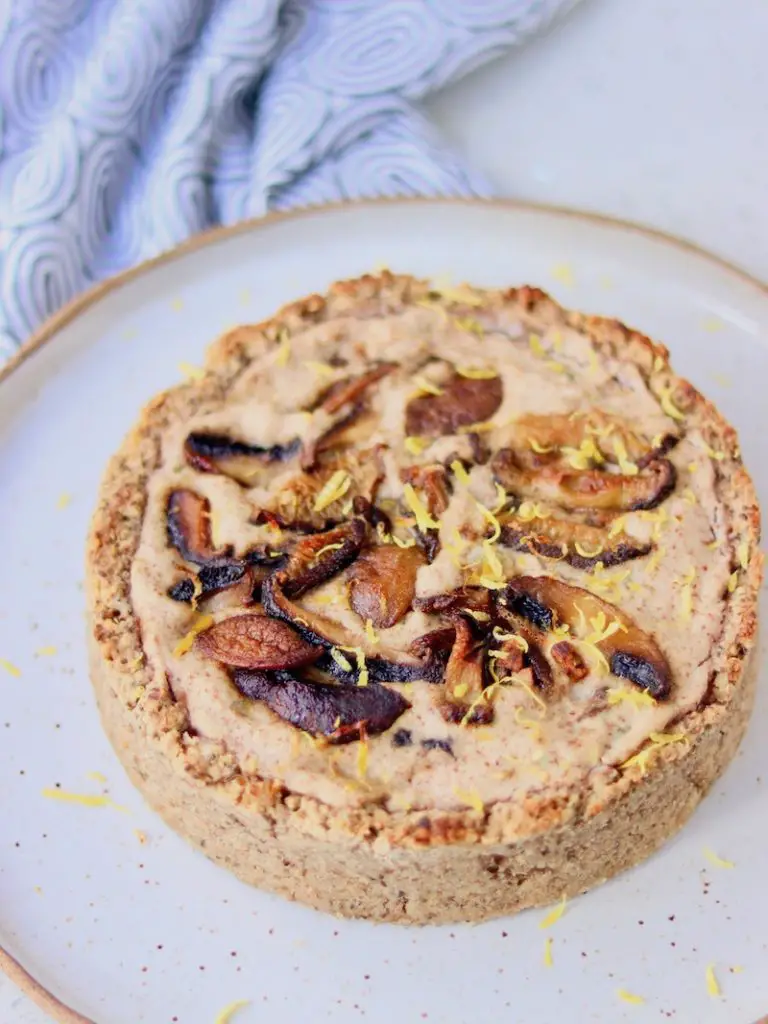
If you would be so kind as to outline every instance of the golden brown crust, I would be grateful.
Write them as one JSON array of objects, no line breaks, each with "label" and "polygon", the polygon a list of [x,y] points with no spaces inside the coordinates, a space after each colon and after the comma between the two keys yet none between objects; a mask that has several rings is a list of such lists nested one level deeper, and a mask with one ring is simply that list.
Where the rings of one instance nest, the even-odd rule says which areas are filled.
[{"label": "golden brown crust", "polygon": [[[339,315],[394,311],[429,294],[428,283],[385,272],[335,284],[326,297],[313,295],[290,305],[262,324],[236,328],[211,346],[204,381],[174,388],[153,400],[106,470],[88,544],[87,565],[93,680],[107,731],[140,789],[173,826],[250,881],[338,913],[393,920],[473,920],[553,900],[564,891],[577,892],[643,858],[680,826],[733,755],[748,719],[753,687],[745,682],[745,666],[755,643],[757,598],[762,574],[759,546],[760,516],[751,480],[741,465],[736,434],[711,403],[669,369],[667,349],[616,321],[565,311],[543,292],[529,287],[485,294],[485,301],[514,308],[525,318],[563,323],[588,334],[598,349],[637,367],[656,396],[667,395],[712,446],[730,457],[716,466],[718,497],[729,513],[728,536],[732,551],[745,539],[751,555],[735,592],[728,597],[719,660],[704,704],[675,723],[691,742],[660,746],[641,764],[613,774],[594,791],[566,792],[528,799],[522,806],[499,802],[478,811],[390,812],[376,806],[340,809],[287,791],[279,782],[248,773],[226,751],[208,752],[186,731],[185,709],[174,701],[161,668],[144,663],[140,629],[130,600],[130,569],[142,528],[148,480],[160,461],[160,438],[170,423],[216,405],[256,355],[282,335]],[[462,882],[453,902],[445,906],[445,888],[431,895],[427,876],[453,856],[451,873]],[[322,872],[302,873],[298,863],[337,856],[330,844],[341,844],[349,871],[328,868],[327,886],[321,885]],[[297,870],[280,870],[280,859],[294,856]],[[370,885],[370,872],[378,872],[381,894]],[[340,894],[325,891],[335,879]],[[174,766],[173,784],[169,784],[168,761]],[[277,845],[276,862],[269,852],[270,843]]]}]

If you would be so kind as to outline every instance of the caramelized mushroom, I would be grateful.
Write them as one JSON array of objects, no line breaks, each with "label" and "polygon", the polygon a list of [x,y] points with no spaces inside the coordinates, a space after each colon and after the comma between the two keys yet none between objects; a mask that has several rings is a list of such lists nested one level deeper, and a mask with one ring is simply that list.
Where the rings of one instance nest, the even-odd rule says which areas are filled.
[{"label": "caramelized mushroom", "polygon": [[653,638],[638,627],[631,618],[615,606],[582,589],[547,576],[536,577],[520,576],[510,581],[504,591],[504,599],[510,611],[526,619],[543,631],[551,630],[558,623],[567,624],[575,637],[575,630],[591,630],[595,637],[593,644],[606,659],[613,674],[630,680],[658,699],[665,699],[671,691],[671,673],[666,659]]},{"label": "caramelized mushroom", "polygon": [[612,473],[599,469],[575,470],[561,464],[547,465],[535,470],[524,467],[516,453],[509,449],[501,449],[493,459],[492,466],[495,478],[507,491],[555,503],[567,509],[593,508],[620,511],[630,511],[654,508],[670,494],[676,484],[676,472],[670,460],[660,458],[650,462],[634,475]]},{"label": "caramelized mushroom", "polygon": [[484,657],[485,653],[483,644],[476,639],[468,622],[462,617],[457,617],[455,623],[455,641],[445,669],[443,686],[437,703],[442,716],[447,722],[473,724],[487,724],[493,720],[494,710],[490,702],[481,700],[485,687]]},{"label": "caramelized mushroom", "polygon": [[186,439],[184,449],[185,458],[190,465],[201,472],[223,474],[248,487],[254,486],[260,473],[266,466],[289,459],[299,451],[300,441],[296,438],[286,443],[263,447],[233,440],[226,435],[193,431]]},{"label": "caramelized mushroom", "polygon": [[216,551],[213,547],[210,516],[210,504],[208,499],[189,489],[181,489],[170,492],[166,505],[166,519],[168,542],[175,547],[186,561],[199,564],[231,554],[231,548],[224,551]]},{"label": "caramelized mushroom", "polygon": [[565,640],[558,642],[552,646],[550,653],[552,657],[572,682],[579,682],[588,675],[589,669],[573,644]]},{"label": "caramelized mushroom", "polygon": [[190,602],[196,597],[200,601],[223,590],[235,587],[241,584],[244,591],[243,603],[251,603],[259,597],[261,584],[268,574],[282,564],[286,557],[285,552],[264,546],[260,546],[249,551],[240,559],[232,557],[217,557],[207,563],[200,563],[195,579],[188,577],[179,581],[168,589],[168,596],[177,601]]},{"label": "caramelized mushroom", "polygon": [[521,551],[527,551],[548,558],[563,560],[577,568],[585,570],[592,569],[598,563],[607,568],[648,554],[652,550],[653,544],[636,541],[622,532],[611,538],[606,530],[576,521],[550,517],[525,522],[511,518],[501,527],[500,543]]},{"label": "caramelized mushroom", "polygon": [[295,546],[285,568],[285,592],[289,597],[294,598],[319,585],[338,573],[357,557],[363,546],[367,531],[365,522],[360,518],[356,518],[327,532],[302,538]]},{"label": "caramelized mushroom", "polygon": [[597,462],[604,461],[618,465],[625,459],[642,467],[672,449],[680,439],[672,434],[662,435],[655,445],[632,430],[628,423],[618,417],[610,416],[598,409],[586,412],[563,414],[527,414],[519,418],[511,427],[515,450],[524,458],[526,453],[531,460],[528,464],[535,467],[561,458],[563,448],[587,453],[591,449]]},{"label": "caramelized mushroom", "polygon": [[423,496],[424,503],[430,515],[436,518],[443,514],[449,505],[451,493],[448,477],[445,467],[439,463],[429,465],[415,465],[402,469],[400,474],[402,482],[412,484]]},{"label": "caramelized mushroom", "polygon": [[349,596],[351,606],[363,621],[370,620],[376,628],[387,628],[393,626],[409,611],[414,597],[417,571],[426,562],[419,548],[414,547],[402,549],[392,545],[383,545],[365,551],[354,563],[350,572]]},{"label": "caramelized mushroom", "polygon": [[296,631],[286,624],[264,615],[253,612],[232,616],[215,623],[196,637],[194,647],[207,657],[231,666],[250,669],[289,669],[316,661],[323,652],[322,648],[307,643]]},{"label": "caramelized mushroom", "polygon": [[360,687],[306,681],[284,671],[272,674],[244,669],[236,669],[233,674],[234,685],[245,697],[262,702],[281,719],[312,735],[326,737],[331,744],[345,743],[369,735],[380,734],[390,728],[411,705],[399,693],[374,683]]},{"label": "caramelized mushroom", "polygon": [[441,393],[437,395],[430,394],[420,395],[410,400],[406,408],[406,434],[416,436],[435,437],[457,433],[460,427],[490,419],[501,405],[503,394],[503,385],[500,377],[477,379],[466,378],[456,374],[446,383],[441,386]]},{"label": "caramelized mushroom", "polygon": [[490,618],[492,607],[492,596],[490,591],[483,587],[466,585],[448,593],[426,596],[415,599],[413,603],[415,607],[427,614],[441,615],[464,611],[471,612],[477,612]]},{"label": "caramelized mushroom", "polygon": [[[271,520],[283,527],[304,532],[318,532],[326,530],[348,518],[345,509],[359,497],[373,504],[378,486],[384,474],[379,447],[360,451],[345,451],[338,453],[322,453],[316,471],[299,473],[288,481],[266,507],[257,510],[256,521]],[[326,491],[328,486],[333,493]]]},{"label": "caramelized mushroom", "polygon": [[363,374],[348,377],[333,383],[323,392],[317,404],[327,413],[334,414],[350,403],[357,403],[371,386],[396,369],[397,363],[382,362],[377,364]]}]

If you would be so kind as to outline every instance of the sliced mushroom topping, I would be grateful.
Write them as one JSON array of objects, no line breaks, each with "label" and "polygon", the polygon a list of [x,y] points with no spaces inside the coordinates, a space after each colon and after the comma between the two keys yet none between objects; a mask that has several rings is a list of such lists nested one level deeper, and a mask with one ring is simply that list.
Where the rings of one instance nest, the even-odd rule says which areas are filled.
[{"label": "sliced mushroom topping", "polygon": [[311,735],[326,737],[331,744],[345,743],[369,735],[375,735],[387,731],[411,705],[399,693],[377,684],[360,687],[306,681],[284,671],[273,674],[237,668],[233,674],[234,684],[245,697],[263,702],[277,716]]},{"label": "sliced mushroom topping", "polygon": [[457,433],[459,428],[490,419],[500,407],[503,397],[503,385],[500,377],[478,379],[468,378],[456,374],[440,387],[440,394],[424,394],[411,399],[406,408],[406,434],[412,436],[435,437]]},{"label": "sliced mushroom topping", "polygon": [[409,651],[421,659],[427,659],[449,653],[455,643],[456,635],[455,626],[448,626],[433,630],[414,639],[409,646]]},{"label": "sliced mushroom topping", "polygon": [[366,523],[360,518],[356,518],[325,533],[303,537],[295,546],[285,568],[285,582],[283,588],[288,597],[294,598],[319,585],[338,573],[353,561],[361,550],[367,534]]},{"label": "sliced mushroom topping", "polygon": [[212,539],[209,501],[192,490],[181,489],[170,492],[166,505],[166,519],[168,542],[175,547],[186,561],[199,564],[231,555],[231,549],[220,551],[214,550]]},{"label": "sliced mushroom topping", "polygon": [[241,559],[230,557],[218,557],[205,564],[201,564],[195,578],[185,578],[168,589],[168,596],[177,601],[190,603],[196,597],[198,602],[223,590],[235,587],[242,583],[240,588],[243,592],[243,604],[252,603],[259,598],[261,584],[270,572],[281,566],[287,556],[283,551],[263,546],[249,550]]},{"label": "sliced mushroom topping", "polygon": [[671,691],[671,672],[666,659],[653,638],[638,627],[632,619],[618,608],[585,590],[547,576],[536,577],[520,576],[510,581],[504,591],[504,599],[512,612],[530,621],[539,628],[546,631],[561,623],[568,625],[573,639],[578,641],[578,631],[589,633],[588,641],[606,660],[613,674],[630,680],[658,699],[665,699]]},{"label": "sliced mushroom topping", "polygon": [[298,453],[301,443],[297,437],[286,443],[263,447],[233,440],[226,435],[193,431],[186,439],[184,449],[185,458],[190,465],[202,472],[226,475],[247,487],[254,486],[265,466],[285,461]]},{"label": "sliced mushroom topping", "polygon": [[487,724],[493,720],[494,710],[490,701],[483,701],[482,697],[485,687],[485,672],[484,668],[485,652],[483,643],[476,638],[468,622],[462,617],[457,617],[455,624],[455,641],[446,667],[443,685],[437,704],[442,717],[449,722],[471,724]]},{"label": "sliced mushroom topping", "polygon": [[468,585],[447,593],[414,598],[414,606],[425,613],[437,615],[466,611],[471,617],[472,612],[479,613],[480,617],[487,616],[490,621],[492,609],[492,596],[490,591],[483,587]]},{"label": "sliced mushroom topping", "polygon": [[565,640],[558,642],[551,647],[550,654],[571,682],[578,682],[585,678],[589,672],[588,667],[574,645]]},{"label": "sliced mushroom topping", "polygon": [[194,647],[207,657],[230,666],[252,669],[287,669],[305,665],[317,660],[323,652],[322,648],[308,643],[293,629],[285,623],[254,612],[232,616],[215,623],[196,637]]},{"label": "sliced mushroom topping", "polygon": [[366,450],[321,454],[316,471],[299,473],[288,481],[275,496],[268,506],[257,510],[256,521],[270,520],[285,528],[306,532],[321,532],[349,518],[347,510],[357,498],[363,498],[370,503],[375,502],[376,492],[384,474],[379,447]]},{"label": "sliced mushroom topping", "polygon": [[662,458],[650,462],[634,475],[608,472],[600,469],[575,470],[561,465],[548,465],[536,470],[523,467],[517,454],[510,449],[501,449],[493,459],[492,466],[495,478],[507,491],[540,500],[550,501],[568,509],[587,508],[626,511],[649,509],[657,506],[673,491],[676,481],[676,473],[672,463]]},{"label": "sliced mushroom topping", "polygon": [[618,465],[624,462],[634,463],[640,468],[664,454],[677,444],[680,438],[671,434],[663,435],[654,443],[638,435],[625,421],[594,409],[588,412],[565,414],[527,414],[519,418],[510,428],[515,439],[514,446],[522,458],[526,452],[530,458],[529,465],[533,468],[562,457],[576,457],[577,462],[591,460],[598,464],[604,461]]},{"label": "sliced mushroom topping", "polygon": [[354,563],[350,572],[349,594],[351,606],[364,622],[370,620],[375,628],[388,628],[398,623],[410,609],[415,592],[417,570],[426,562],[420,550],[414,547],[402,549],[392,545],[382,545],[363,552]]},{"label": "sliced mushroom topping", "polygon": [[645,555],[652,550],[653,544],[639,542],[622,532],[611,538],[608,531],[580,522],[552,517],[524,522],[512,517],[502,526],[499,542],[517,550],[526,551],[548,558],[563,560],[577,568],[587,570],[594,568],[599,562],[605,569]]},{"label": "sliced mushroom topping", "polygon": [[439,463],[429,465],[416,465],[402,469],[400,474],[402,482],[410,484],[423,495],[423,500],[426,508],[430,515],[436,518],[443,514],[449,505],[451,494],[451,488],[445,467]]},{"label": "sliced mushroom topping", "polygon": [[334,414],[350,403],[357,403],[365,394],[370,387],[397,368],[397,363],[381,362],[362,374],[345,378],[337,381],[332,384],[322,393],[316,407],[320,407],[327,413]]}]

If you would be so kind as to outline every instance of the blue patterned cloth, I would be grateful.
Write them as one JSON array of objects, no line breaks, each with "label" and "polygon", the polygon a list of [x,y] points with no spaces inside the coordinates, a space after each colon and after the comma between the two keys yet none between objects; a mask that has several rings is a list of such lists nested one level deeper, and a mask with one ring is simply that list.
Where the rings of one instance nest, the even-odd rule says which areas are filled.
[{"label": "blue patterned cloth", "polygon": [[488,186],[444,146],[413,102],[496,55],[542,26],[569,0],[0,0],[0,361],[44,319],[89,284],[170,247],[206,227],[293,206],[361,196],[484,193]]}]

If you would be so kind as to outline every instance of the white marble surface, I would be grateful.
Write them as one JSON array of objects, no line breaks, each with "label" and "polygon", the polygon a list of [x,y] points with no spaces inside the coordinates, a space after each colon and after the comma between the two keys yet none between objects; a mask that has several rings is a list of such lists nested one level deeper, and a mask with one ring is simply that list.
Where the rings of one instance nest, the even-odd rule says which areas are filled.
[{"label": "white marble surface", "polygon": [[[768,60],[764,57],[768,30],[768,6],[761,0],[584,0],[559,26],[518,53],[509,55],[431,100],[428,110],[449,138],[487,172],[501,194],[585,208],[644,222],[696,242],[768,281]],[[45,1024],[49,1019],[0,976],[0,1020],[5,1024]]]}]

